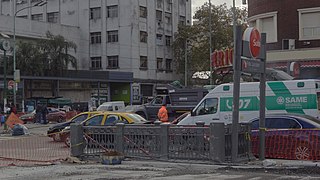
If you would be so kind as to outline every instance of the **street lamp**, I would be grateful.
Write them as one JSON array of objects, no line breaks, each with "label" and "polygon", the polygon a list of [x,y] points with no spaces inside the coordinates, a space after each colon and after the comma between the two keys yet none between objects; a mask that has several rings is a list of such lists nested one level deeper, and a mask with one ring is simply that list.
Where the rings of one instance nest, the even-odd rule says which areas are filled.
[{"label": "street lamp", "polygon": [[[26,9],[38,6],[39,7],[44,5],[48,3],[45,1],[41,1],[39,2],[38,2],[30,6],[25,7],[15,12],[13,19],[13,66],[14,76],[14,80],[15,82],[16,80],[16,49],[16,22],[15,24],[17,14],[21,11]],[[16,107],[16,82],[14,84],[13,90],[14,100],[14,104]]]}]

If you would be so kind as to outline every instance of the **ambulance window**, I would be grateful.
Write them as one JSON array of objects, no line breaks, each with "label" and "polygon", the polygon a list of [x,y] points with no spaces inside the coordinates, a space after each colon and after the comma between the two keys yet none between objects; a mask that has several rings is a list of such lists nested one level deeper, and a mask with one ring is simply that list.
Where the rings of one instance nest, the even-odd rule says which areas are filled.
[{"label": "ambulance window", "polygon": [[217,112],[218,104],[218,99],[216,98],[207,98],[209,99],[205,99],[198,107],[195,112],[196,112],[196,115],[214,114]]},{"label": "ambulance window", "polygon": [[320,110],[320,92],[318,92],[317,95],[317,100],[318,110]]}]

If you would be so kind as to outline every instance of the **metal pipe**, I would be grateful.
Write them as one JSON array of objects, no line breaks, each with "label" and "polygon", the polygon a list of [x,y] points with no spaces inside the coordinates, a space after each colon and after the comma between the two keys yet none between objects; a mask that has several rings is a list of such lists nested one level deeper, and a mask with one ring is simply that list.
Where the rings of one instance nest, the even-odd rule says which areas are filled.
[{"label": "metal pipe", "polygon": [[212,67],[211,55],[212,51],[212,34],[211,36],[212,29],[211,20],[212,22],[211,17],[211,0],[209,0],[209,44],[210,48],[209,59],[210,75],[210,85],[212,85],[213,84]]}]

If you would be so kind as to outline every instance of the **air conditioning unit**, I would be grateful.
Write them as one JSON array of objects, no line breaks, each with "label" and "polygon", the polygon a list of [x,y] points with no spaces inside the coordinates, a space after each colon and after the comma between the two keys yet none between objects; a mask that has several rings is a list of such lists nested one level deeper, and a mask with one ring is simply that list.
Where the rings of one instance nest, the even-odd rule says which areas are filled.
[{"label": "air conditioning unit", "polygon": [[295,39],[283,39],[282,42],[282,49],[285,50],[294,50],[295,48]]}]

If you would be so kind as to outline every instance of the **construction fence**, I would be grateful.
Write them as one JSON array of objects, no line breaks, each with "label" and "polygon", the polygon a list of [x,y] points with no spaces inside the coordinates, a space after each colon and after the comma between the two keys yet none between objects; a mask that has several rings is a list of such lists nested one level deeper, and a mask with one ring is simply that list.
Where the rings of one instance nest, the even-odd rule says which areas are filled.
[{"label": "construction fence", "polygon": [[[204,126],[203,122],[193,126],[183,127],[174,125],[157,123],[148,125],[130,125],[118,124],[115,126],[92,126],[88,127],[77,124],[71,125],[71,154],[74,156],[98,156],[105,152],[114,151],[122,153],[127,157],[134,157],[155,159],[168,160],[196,160],[222,162],[231,162],[231,150],[232,146],[231,137],[231,126],[220,123],[213,123],[209,126]],[[237,161],[247,161],[252,158],[251,153],[249,125],[239,125],[238,144],[238,150]]]},{"label": "construction fence", "polygon": [[64,143],[60,142],[55,142],[50,138],[46,136],[42,135],[28,135],[24,136],[15,136],[1,137],[0,142],[0,166],[19,166],[36,165],[40,165],[51,164],[57,161],[63,160],[70,156],[70,149],[66,147]]}]

